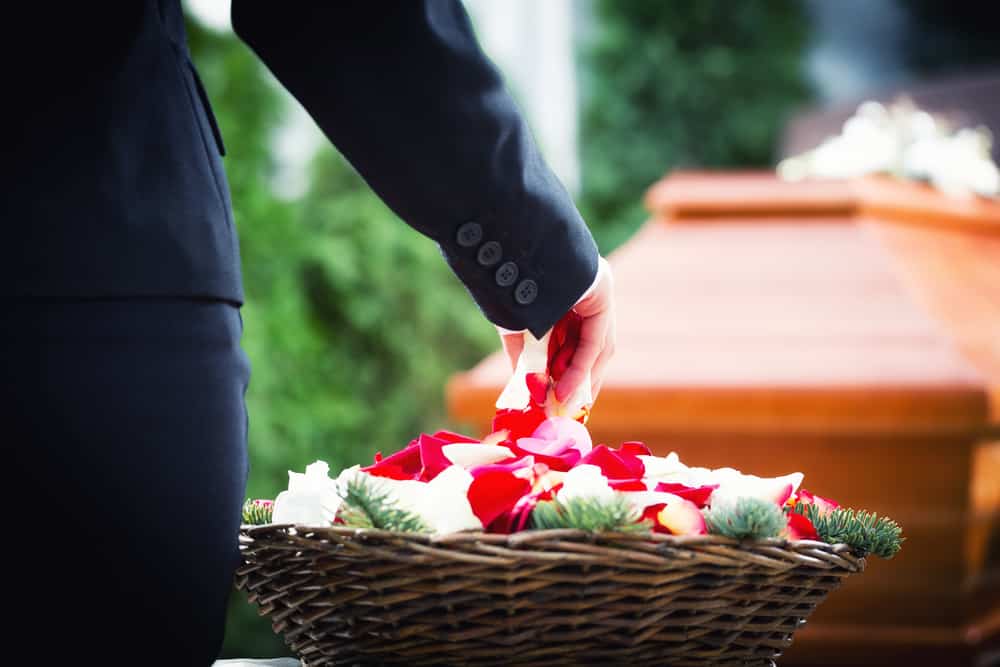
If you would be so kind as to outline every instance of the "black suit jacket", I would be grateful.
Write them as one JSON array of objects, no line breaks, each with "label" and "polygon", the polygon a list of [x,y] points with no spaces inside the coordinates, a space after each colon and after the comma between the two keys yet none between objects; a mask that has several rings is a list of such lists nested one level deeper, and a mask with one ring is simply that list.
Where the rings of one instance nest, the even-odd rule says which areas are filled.
[{"label": "black suit jacket", "polygon": [[[134,0],[128,3],[66,3],[12,10],[35,14],[19,21],[9,18],[5,60],[16,65],[12,86],[19,102],[6,126],[15,131],[5,163],[5,194],[0,212],[8,241],[0,252],[5,290],[18,297],[96,297],[175,296],[216,298],[242,303],[238,244],[222,160],[224,143],[187,49],[179,0]],[[458,0],[280,3],[233,0],[233,28],[292,93],[371,186],[403,220],[438,243],[446,259],[490,321],[511,329],[528,328],[539,337],[566,312],[595,278],[597,248],[567,193],[543,162],[525,124],[496,71],[478,47],[468,18]]]}]

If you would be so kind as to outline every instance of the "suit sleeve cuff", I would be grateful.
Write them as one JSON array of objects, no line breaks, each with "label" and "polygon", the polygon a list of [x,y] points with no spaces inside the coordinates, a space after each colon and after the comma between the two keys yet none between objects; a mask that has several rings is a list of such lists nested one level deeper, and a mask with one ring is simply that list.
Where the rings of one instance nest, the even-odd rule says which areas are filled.
[{"label": "suit sleeve cuff", "polygon": [[520,213],[486,214],[456,226],[453,238],[440,240],[442,252],[452,269],[468,290],[486,318],[495,325],[510,331],[529,331],[539,339],[588,292],[597,275],[599,254],[589,231],[573,206],[553,207],[543,204],[529,209],[521,208]]},{"label": "suit sleeve cuff", "polygon": [[[574,307],[591,295],[596,288],[600,280],[600,272],[599,270],[590,286],[587,289],[574,303]],[[513,330],[507,329],[501,326],[497,325],[496,328],[501,335],[507,335],[522,334],[528,331],[527,329]],[[598,261],[605,261],[602,257]]]}]

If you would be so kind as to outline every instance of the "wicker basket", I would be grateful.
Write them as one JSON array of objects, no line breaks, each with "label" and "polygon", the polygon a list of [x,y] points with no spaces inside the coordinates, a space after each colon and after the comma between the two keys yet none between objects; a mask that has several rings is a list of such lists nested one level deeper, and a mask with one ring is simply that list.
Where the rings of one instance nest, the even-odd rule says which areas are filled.
[{"label": "wicker basket", "polygon": [[508,535],[469,533],[435,536],[336,527],[312,528],[273,524],[241,528],[242,563],[235,581],[308,667],[348,664],[524,664],[555,665],[589,663],[644,665],[772,665],[809,614],[845,576],[864,569],[864,559],[853,555],[847,546],[810,541],[789,542],[778,539],[744,542],[718,536],[674,537],[662,535],[591,534],[568,530],[530,531]]}]

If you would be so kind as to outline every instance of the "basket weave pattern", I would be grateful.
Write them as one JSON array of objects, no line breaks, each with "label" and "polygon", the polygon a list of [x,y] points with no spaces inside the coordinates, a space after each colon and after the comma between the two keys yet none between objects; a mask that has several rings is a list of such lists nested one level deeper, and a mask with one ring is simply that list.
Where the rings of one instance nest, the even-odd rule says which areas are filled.
[{"label": "basket weave pattern", "polygon": [[242,563],[235,581],[309,667],[349,664],[610,664],[695,666],[700,665],[770,665],[816,606],[849,574],[863,570],[865,560],[853,555],[847,546],[808,541],[788,542],[778,539],[742,542],[719,536],[676,537],[663,535],[593,534],[570,530],[530,531],[508,535],[469,533],[436,536],[334,527],[310,528],[274,524],[241,528]]}]

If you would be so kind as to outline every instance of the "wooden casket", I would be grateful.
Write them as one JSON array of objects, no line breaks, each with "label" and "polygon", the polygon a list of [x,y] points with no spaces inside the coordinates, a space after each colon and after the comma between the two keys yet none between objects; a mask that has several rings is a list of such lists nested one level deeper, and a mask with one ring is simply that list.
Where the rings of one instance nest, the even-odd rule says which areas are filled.
[{"label": "wooden casket", "polygon": [[[888,563],[871,557],[868,570],[833,593],[798,635],[782,665],[979,665],[997,659],[1000,634],[1000,202],[948,198],[924,186],[882,178],[789,184],[764,173],[675,173],[653,186],[646,195],[651,220],[610,258],[618,284],[618,347],[589,425],[597,443],[642,439],[661,455],[674,450],[690,465],[730,466],[765,476],[803,470],[807,488],[853,507],[873,509],[899,520],[908,538],[900,555]],[[450,416],[485,433],[497,395],[511,371],[499,352],[448,383]]]}]

